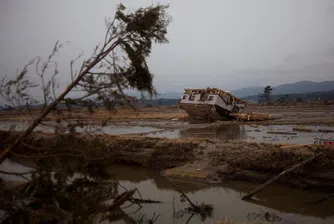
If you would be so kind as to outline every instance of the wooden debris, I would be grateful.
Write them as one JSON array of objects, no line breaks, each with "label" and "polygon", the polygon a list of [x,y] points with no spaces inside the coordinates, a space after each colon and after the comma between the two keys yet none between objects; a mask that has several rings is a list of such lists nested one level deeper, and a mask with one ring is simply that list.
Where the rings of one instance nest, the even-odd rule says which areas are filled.
[{"label": "wooden debris", "polygon": [[318,129],[318,132],[326,133],[330,133],[334,132],[334,130],[326,129]]},{"label": "wooden debris", "polygon": [[188,201],[191,206],[192,207],[196,210],[200,209],[199,208],[198,206],[193,203],[181,189],[171,181],[170,182],[169,178],[166,177],[168,176],[164,176],[167,180],[180,194]]},{"label": "wooden debris", "polygon": [[293,130],[296,131],[311,132],[312,132],[312,129],[311,128],[303,127],[294,127]]},{"label": "wooden debris", "polygon": [[269,131],[266,133],[271,134],[275,134],[290,135],[297,135],[297,133],[289,132],[285,132],[273,131]]},{"label": "wooden debris", "polygon": [[230,115],[234,117],[238,120],[245,121],[258,121],[273,120],[273,118],[270,114],[264,113],[257,113],[253,112],[251,113],[235,113]]},{"label": "wooden debris", "polygon": [[257,193],[266,187],[270,184],[274,182],[280,178],[281,177],[285,175],[294,171],[307,163],[311,162],[312,161],[319,156],[325,154],[321,152],[321,153],[316,154],[300,163],[295,165],[294,166],[290,168],[285,170],[279,174],[269,180],[252,191],[243,197],[242,196],[242,200],[246,200],[250,198]]},{"label": "wooden debris", "polygon": [[312,147],[313,146],[318,146],[318,144],[295,144],[293,145],[286,145],[280,146],[280,149],[285,149],[296,148],[306,146]]}]

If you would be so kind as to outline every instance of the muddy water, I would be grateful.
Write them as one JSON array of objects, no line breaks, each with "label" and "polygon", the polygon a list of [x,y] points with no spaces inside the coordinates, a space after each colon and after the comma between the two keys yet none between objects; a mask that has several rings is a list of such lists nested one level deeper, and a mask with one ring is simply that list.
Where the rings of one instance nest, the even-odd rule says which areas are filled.
[{"label": "muddy water", "polygon": [[[273,185],[264,190],[258,194],[256,200],[246,202],[241,200],[241,196],[255,187],[257,185],[241,182],[230,182],[218,185],[211,185],[195,182],[176,180],[171,180],[176,184],[187,194],[189,198],[195,202],[210,204],[214,206],[212,217],[203,220],[197,215],[193,216],[189,223],[216,223],[226,217],[232,217],[237,220],[244,221],[252,221],[256,223],[265,219],[263,215],[267,212],[271,212],[278,216],[281,220],[274,223],[316,223],[325,224],[334,223],[334,200],[328,200],[316,205],[307,204],[307,202],[318,200],[328,194],[314,191],[305,191]],[[152,217],[154,213],[162,215],[158,219],[157,223],[186,223],[191,216],[189,213],[182,213],[178,212],[188,206],[187,202],[181,202],[179,194],[164,178],[157,173],[150,170],[135,167],[121,166],[117,165],[110,168],[115,178],[119,180],[122,186],[128,189],[137,188],[144,199],[158,200],[164,203],[159,204],[143,204],[142,208],[138,210],[139,206],[134,205],[123,210],[132,217],[137,218],[144,214],[148,217]],[[26,172],[28,168],[12,161],[7,161],[0,166],[0,170],[8,170],[14,172]],[[125,218],[113,223],[127,223]],[[23,181],[18,177],[13,177],[12,181]],[[8,176],[1,175],[2,178],[8,179]],[[120,192],[125,191],[121,187]]]},{"label": "muddy water", "polygon": [[[77,127],[76,131],[81,133],[86,131],[92,133],[101,133],[113,135],[122,134],[135,134],[153,137],[182,138],[192,137],[201,138],[208,138],[220,140],[229,140],[253,142],[267,142],[281,144],[304,144],[328,141],[334,141],[334,126],[306,125],[301,127],[310,131],[295,131],[294,128],[301,126],[291,125],[260,125],[234,124],[226,124],[218,125],[204,124],[199,126],[195,124],[188,124],[184,122],[163,121],[157,122],[133,122],[114,124],[109,124],[100,130],[99,130],[98,126],[91,125],[87,125],[83,128]],[[21,131],[25,129],[29,123],[26,122],[14,121],[0,121],[0,130],[9,130],[11,126],[17,131]],[[34,130],[38,131],[49,132],[54,132],[54,128],[49,126],[39,126]],[[269,132],[287,132],[282,134],[275,134]],[[328,132],[321,132],[318,130],[325,130]],[[50,122],[47,124],[55,124]]]},{"label": "muddy water", "polygon": [[[134,126],[130,127],[125,125],[110,124],[100,129],[98,125],[88,125],[82,128],[77,126],[76,130],[77,132],[82,133],[86,132],[86,131],[90,133],[101,133],[113,135],[122,134],[129,134],[148,133],[154,131],[160,131],[161,129],[150,127],[138,126]],[[0,130],[7,130],[11,129],[17,131],[23,131],[29,124],[28,122],[14,121],[0,121]],[[44,132],[53,133],[55,128],[50,125],[55,125],[55,122],[47,122],[46,125],[40,125],[34,130],[36,131],[40,131]]]},{"label": "muddy water", "polygon": [[[235,124],[225,125],[211,127],[197,128],[190,128],[182,130],[177,130],[154,133],[149,134],[149,136],[156,137],[181,138],[185,137],[208,138],[223,140],[232,140],[254,142],[269,142],[273,143],[302,144],[313,143],[318,140],[323,141],[334,141],[334,127],[330,126],[319,126],[315,125],[309,126],[303,126],[303,128],[311,129],[308,131],[296,131],[292,129],[297,126],[294,125],[256,125]],[[288,132],[285,134],[272,134],[269,132]],[[318,131],[324,129],[332,132],[324,133]]]}]

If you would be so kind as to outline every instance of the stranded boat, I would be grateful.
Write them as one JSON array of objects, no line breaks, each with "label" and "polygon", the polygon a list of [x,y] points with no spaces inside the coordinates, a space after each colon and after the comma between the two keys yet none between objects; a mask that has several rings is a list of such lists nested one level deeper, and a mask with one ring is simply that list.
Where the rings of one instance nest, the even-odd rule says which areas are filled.
[{"label": "stranded boat", "polygon": [[180,108],[184,109],[190,117],[209,120],[213,120],[230,119],[232,118],[231,114],[236,113],[241,113],[246,106],[246,101],[235,97],[230,93],[217,88],[193,89],[187,88],[184,92],[182,97],[179,103]]}]

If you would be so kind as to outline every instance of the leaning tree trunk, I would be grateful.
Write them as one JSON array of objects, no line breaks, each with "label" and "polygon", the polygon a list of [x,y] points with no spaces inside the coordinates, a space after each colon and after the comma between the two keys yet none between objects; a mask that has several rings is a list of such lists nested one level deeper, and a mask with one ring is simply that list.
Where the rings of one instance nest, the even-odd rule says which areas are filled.
[{"label": "leaning tree trunk", "polygon": [[42,112],[24,132],[19,138],[17,138],[15,142],[8,148],[4,150],[0,157],[0,164],[8,157],[11,151],[15,148],[19,146],[23,139],[33,132],[33,131],[52,110],[56,108],[56,107],[73,88],[84,78],[84,76],[88,74],[92,68],[96,65],[116,47],[121,43],[120,39],[114,43],[106,50],[105,51],[98,54],[93,61],[88,64],[85,70],[82,71],[77,77],[64,91],[57,99],[46,107]]}]

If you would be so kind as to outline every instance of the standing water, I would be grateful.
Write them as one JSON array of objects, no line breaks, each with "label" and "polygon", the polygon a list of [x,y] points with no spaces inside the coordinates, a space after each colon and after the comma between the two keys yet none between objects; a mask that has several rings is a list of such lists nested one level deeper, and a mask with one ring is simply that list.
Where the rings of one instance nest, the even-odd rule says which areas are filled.
[{"label": "standing water", "polygon": [[[187,202],[180,199],[180,195],[168,181],[158,173],[151,170],[135,167],[115,165],[110,168],[115,179],[117,179],[122,187],[118,188],[120,193],[124,191],[124,187],[129,190],[136,188],[138,189],[142,198],[160,201],[163,203],[155,204],[142,204],[142,208],[136,205],[123,209],[124,212],[135,219],[144,216],[150,219],[154,214],[159,215],[157,223],[186,223],[190,220],[188,223],[218,223],[228,217],[244,222],[251,221],[255,223],[271,220],[275,223],[314,223],[325,224],[334,223],[334,200],[329,200],[316,204],[309,203],[319,200],[328,194],[324,192],[307,191],[274,185],[268,187],[255,196],[255,200],[247,201],[241,200],[241,197],[252,189],[258,185],[249,183],[232,181],[223,184],[213,185],[197,182],[184,181],[171,179],[193,202],[198,203],[213,204],[213,216],[203,219],[198,215],[181,212],[181,210],[189,206]],[[7,161],[0,166],[0,170],[7,170],[13,172],[24,172],[30,169],[13,161]],[[127,223],[126,217],[115,221],[112,223]],[[0,178],[8,179],[8,176],[1,174]],[[274,215],[274,220],[267,216],[269,214]],[[14,181],[21,181],[18,176]],[[135,197],[139,198],[139,194],[135,194]],[[127,207],[126,203],[121,207]]]}]

